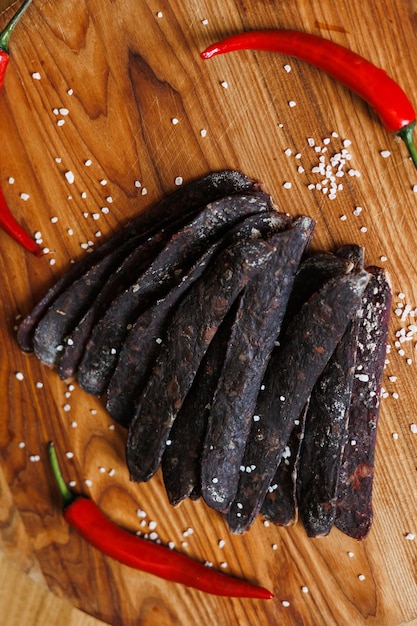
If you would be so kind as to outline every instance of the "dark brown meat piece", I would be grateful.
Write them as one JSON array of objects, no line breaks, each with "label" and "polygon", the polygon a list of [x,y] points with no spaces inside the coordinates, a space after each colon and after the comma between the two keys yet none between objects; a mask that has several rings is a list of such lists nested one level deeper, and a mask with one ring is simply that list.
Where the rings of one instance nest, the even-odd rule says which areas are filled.
[{"label": "dark brown meat piece", "polygon": [[275,252],[275,238],[281,235],[274,235],[269,241],[258,239],[240,242],[225,249],[197,282],[193,285],[179,304],[168,327],[166,338],[156,362],[134,418],[129,426],[127,444],[127,461],[131,479],[138,482],[149,480],[159,466],[171,428],[189,390],[209,345],[222,322],[238,296],[251,278],[263,270]]},{"label": "dark brown meat piece", "polygon": [[157,300],[165,296],[211,243],[220,237],[234,224],[241,220],[246,215],[272,210],[271,197],[261,192],[255,192],[251,194],[229,196],[207,205],[196,217],[173,236],[151,265],[146,270],[140,278],[114,300],[105,314],[94,327],[78,369],[77,378],[81,387],[90,394],[99,396],[104,393],[112,375],[122,347],[129,330],[141,312]]},{"label": "dark brown meat piece", "polygon": [[356,358],[359,320],[359,310],[353,317],[321,376],[314,387],[311,395],[302,445],[298,471],[298,496],[299,516],[309,537],[325,536],[329,534],[334,522],[336,511],[337,488],[342,456],[346,441],[349,411]]},{"label": "dark brown meat piece", "polygon": [[310,220],[305,228],[294,227],[282,233],[277,242],[277,250],[267,267],[250,282],[243,292],[233,326],[221,375],[212,403],[202,458],[201,478],[203,498],[209,506],[222,512],[227,511],[235,495],[239,479],[239,471],[261,382],[278,334],[292,287],[295,275],[310,234]]},{"label": "dark brown meat piece", "polygon": [[231,245],[239,239],[247,239],[254,238],[258,232],[260,237],[265,238],[276,232],[288,227],[292,220],[283,214],[272,210],[265,213],[257,214],[247,217],[227,233],[224,238],[219,238],[189,271],[177,285],[173,287],[167,295],[142,313],[138,318],[129,332],[124,343],[116,366],[107,389],[107,409],[112,417],[124,426],[128,425],[134,413],[138,399],[144,388],[152,365],[159,351],[159,348],[169,316],[173,308],[180,298],[193,282],[198,278],[213,255],[221,247]]},{"label": "dark brown meat piece", "polygon": [[162,459],[162,468],[164,484],[170,503],[175,506],[187,497],[191,496],[196,500],[201,494],[201,457],[207,426],[208,415],[225,356],[231,328],[236,312],[236,302],[222,323],[209,346],[191,387],[173,424],[169,437],[169,443],[166,447]]},{"label": "dark brown meat piece", "polygon": [[[298,501],[300,518],[309,537],[327,536],[333,526],[336,512],[337,487],[343,451],[346,443],[350,401],[355,368],[360,310],[353,317],[320,378],[313,389],[306,420],[305,434],[302,445],[298,473]],[[348,244],[337,250],[336,254],[352,261],[354,272],[364,268],[364,249],[356,244]]]},{"label": "dark brown meat piece", "polygon": [[177,220],[180,214],[186,219],[201,207],[218,198],[235,193],[248,192],[260,187],[241,172],[230,170],[224,170],[217,172],[211,173],[179,188],[173,193],[165,197],[150,210],[143,212],[109,238],[106,242],[89,254],[84,256],[78,261],[49,289],[45,295],[23,320],[20,325],[17,334],[17,340],[20,348],[27,352],[33,352],[33,335],[36,327],[50,306],[63,291],[107,255],[117,253],[117,249],[128,241],[140,235],[145,239],[147,234],[157,232],[173,220]]},{"label": "dark brown meat piece", "polygon": [[368,286],[364,294],[359,328],[356,367],[349,414],[348,437],[344,452],[339,479],[336,516],[335,525],[344,533],[358,540],[364,540],[369,533],[373,520],[372,497],[375,448],[380,407],[382,378],[386,356],[386,348],[392,295],[390,286],[386,273],[381,268],[371,267],[367,269],[371,276]]},{"label": "dark brown meat piece", "polygon": [[261,507],[287,445],[295,423],[309,398],[312,390],[344,332],[353,314],[360,306],[362,294],[369,279],[368,273],[363,271],[354,275],[348,274],[327,281],[323,287],[305,303],[284,336],[279,339],[280,345],[271,357],[258,398],[255,414],[241,467],[254,467],[251,473],[241,471],[237,494],[227,516],[227,521],[232,532],[241,533],[252,524]]}]

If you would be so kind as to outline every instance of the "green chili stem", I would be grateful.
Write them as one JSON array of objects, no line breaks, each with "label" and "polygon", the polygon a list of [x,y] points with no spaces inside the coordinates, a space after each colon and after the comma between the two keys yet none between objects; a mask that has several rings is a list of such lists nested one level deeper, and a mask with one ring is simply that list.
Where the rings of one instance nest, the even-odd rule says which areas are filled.
[{"label": "green chili stem", "polygon": [[76,497],[69,489],[66,484],[63,477],[59,463],[54,444],[53,442],[50,442],[48,448],[49,456],[52,469],[55,478],[63,501],[64,509],[70,505],[75,501]]},{"label": "green chili stem", "polygon": [[0,33],[0,50],[1,50],[7,53],[9,52],[9,43],[10,37],[15,27],[20,20],[23,14],[31,3],[33,0],[25,0],[22,5],[12,17],[11,19],[5,27]]},{"label": "green chili stem", "polygon": [[403,140],[407,147],[410,156],[413,162],[415,167],[417,168],[417,149],[414,143],[413,135],[415,124],[416,126],[416,120],[409,124],[396,133]]}]

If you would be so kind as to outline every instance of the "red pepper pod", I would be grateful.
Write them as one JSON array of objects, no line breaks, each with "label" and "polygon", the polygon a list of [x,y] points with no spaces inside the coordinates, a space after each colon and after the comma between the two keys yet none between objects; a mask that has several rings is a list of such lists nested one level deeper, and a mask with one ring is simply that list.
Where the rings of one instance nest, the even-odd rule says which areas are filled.
[{"label": "red pepper pod", "polygon": [[119,527],[103,514],[93,501],[85,497],[77,497],[69,491],[62,477],[53,443],[49,443],[49,455],[52,467],[64,504],[64,518],[87,542],[108,556],[130,567],[153,574],[163,579],[182,584],[204,592],[220,596],[265,599],[271,599],[274,595],[266,589],[216,571],[189,557],[136,535]]},{"label": "red pepper pod", "polygon": [[339,44],[315,35],[291,30],[261,30],[245,32],[233,35],[211,45],[200,54],[204,60],[220,54],[241,50],[259,50],[286,54],[306,62],[322,70],[365,100],[374,110],[387,130],[397,134],[404,140],[414,164],[417,168],[417,151],[414,145],[412,136],[416,120],[416,113],[409,99],[401,87],[387,73],[356,53]]}]

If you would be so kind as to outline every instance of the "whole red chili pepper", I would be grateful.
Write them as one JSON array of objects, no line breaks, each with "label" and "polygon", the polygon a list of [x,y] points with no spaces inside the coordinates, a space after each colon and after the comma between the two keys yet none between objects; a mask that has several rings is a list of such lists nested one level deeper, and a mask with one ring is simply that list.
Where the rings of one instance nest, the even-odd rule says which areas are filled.
[{"label": "whole red chili pepper", "polygon": [[64,504],[64,516],[69,525],[75,529],[85,540],[105,554],[126,565],[155,575],[161,578],[188,586],[214,595],[263,599],[269,599],[273,597],[272,593],[266,589],[224,574],[210,568],[182,554],[133,534],[117,526],[105,516],[92,500],[85,497],[74,495],[67,487],[62,475],[53,442],[49,446],[49,455],[52,467]]},{"label": "whole red chili pepper", "polygon": [[414,164],[417,169],[417,150],[413,141],[413,132],[417,117],[414,108],[402,88],[384,71],[354,52],[338,44],[315,35],[289,30],[261,30],[236,34],[211,45],[200,54],[203,59],[208,59],[219,54],[240,50],[261,50],[286,54],[305,61],[324,71],[365,100],[375,111],[388,131],[395,133],[404,141]]},{"label": "whole red chili pepper", "polygon": [[9,43],[10,37],[15,27],[30,4],[32,0],[26,0],[13,16],[4,29],[0,32],[0,89],[2,88],[7,68],[10,60],[9,51]]}]

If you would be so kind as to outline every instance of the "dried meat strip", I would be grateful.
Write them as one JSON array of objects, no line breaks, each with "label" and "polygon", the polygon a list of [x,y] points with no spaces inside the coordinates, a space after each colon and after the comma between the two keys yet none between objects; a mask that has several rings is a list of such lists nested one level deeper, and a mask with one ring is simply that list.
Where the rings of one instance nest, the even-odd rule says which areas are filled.
[{"label": "dried meat strip", "polygon": [[[308,536],[317,537],[329,534],[334,523],[336,511],[337,488],[343,452],[346,443],[350,401],[355,368],[359,323],[361,311],[359,309],[350,322],[323,373],[313,389],[307,415],[305,433],[301,451],[298,473],[298,501],[300,517]],[[354,272],[364,268],[364,249],[356,244],[348,244],[336,250],[336,254],[352,261]]]},{"label": "dried meat strip", "polygon": [[239,242],[225,249],[197,282],[191,287],[178,306],[169,325],[165,340],[150,377],[134,418],[129,426],[127,444],[127,463],[132,481],[147,481],[155,472],[159,466],[172,425],[192,384],[198,369],[212,339],[238,296],[251,278],[263,270],[275,252],[274,240],[279,234],[266,241],[259,239]]},{"label": "dried meat strip", "polygon": [[224,238],[219,238],[186,274],[183,278],[166,296],[144,311],[138,318],[129,332],[124,343],[116,366],[107,389],[107,409],[111,416],[122,425],[127,426],[132,418],[137,402],[149,375],[150,368],[159,351],[160,344],[169,315],[173,307],[184,293],[203,271],[205,266],[216,251],[222,246],[231,245],[239,239],[252,238],[256,236],[266,238],[274,233],[289,227],[292,221],[287,215],[273,211],[248,216],[227,233]]},{"label": "dried meat strip", "polygon": [[267,267],[248,284],[243,293],[232,330],[222,371],[212,404],[202,458],[202,496],[210,507],[223,512],[227,511],[234,497],[239,479],[239,471],[261,382],[278,334],[292,287],[295,274],[309,239],[311,220],[306,228],[294,227],[282,233],[277,242],[277,250]]},{"label": "dried meat strip", "polygon": [[[282,459],[278,466],[276,473],[268,488],[267,494],[261,508],[260,513],[267,519],[277,525],[282,526],[294,525],[297,521],[298,517],[298,512],[296,488],[299,456],[304,435],[305,423],[305,418],[308,407],[308,402],[299,417],[295,422],[295,426],[291,433],[288,444],[285,448]],[[246,467],[245,471],[251,472],[251,467]]]},{"label": "dried meat strip", "polygon": [[209,346],[191,387],[174,422],[169,435],[169,445],[166,446],[161,462],[164,484],[171,505],[177,505],[187,497],[198,498],[201,494],[201,457],[207,426],[208,415],[225,356],[231,328],[236,312],[236,302],[222,323]]},{"label": "dried meat strip", "polygon": [[343,451],[346,443],[349,412],[356,358],[360,309],[349,323],[343,336],[311,394],[298,470],[298,504],[300,518],[309,537],[316,537],[328,535],[335,520],[338,481]]},{"label": "dried meat strip", "polygon": [[180,214],[185,218],[191,215],[201,207],[217,199],[229,194],[247,192],[258,189],[259,185],[240,172],[232,170],[224,170],[208,174],[179,188],[173,193],[165,197],[150,210],[143,212],[110,237],[105,243],[80,259],[53,285],[20,324],[17,334],[17,340],[20,348],[27,352],[33,352],[33,335],[36,327],[50,306],[62,292],[97,263],[109,254],[114,254],[117,249],[128,241],[140,235],[145,239],[145,233],[157,232],[173,220],[177,220]]},{"label": "dried meat strip", "polygon": [[261,507],[287,445],[296,420],[300,415],[316,382],[341,338],[353,314],[360,306],[362,294],[369,279],[368,273],[364,271],[355,274],[342,275],[327,281],[321,289],[305,303],[284,336],[280,338],[280,346],[274,351],[265,374],[242,463],[242,468],[251,467],[251,472],[241,471],[237,494],[227,516],[227,521],[232,532],[241,533],[252,524]]},{"label": "dried meat strip", "polygon": [[[161,231],[144,242],[138,237],[118,248],[113,254],[109,254],[95,265],[57,297],[38,324],[35,330],[33,343],[35,355],[42,363],[52,366],[61,360],[61,355],[68,336],[88,309],[92,307],[98,307],[100,302],[99,295],[103,287],[113,276],[117,275],[120,283],[126,278],[131,282],[138,274],[145,269],[161,250],[168,239],[168,233]],[[136,261],[127,276],[120,272],[120,261],[124,267],[126,260],[134,257]],[[71,338],[70,346],[74,344],[74,338]],[[115,295],[115,288],[111,294]],[[131,252],[132,246],[136,248]]]},{"label": "dried meat strip", "polygon": [[269,196],[260,191],[251,193],[225,197],[204,207],[193,220],[176,233],[172,237],[154,261],[139,278],[114,300],[105,314],[94,327],[78,369],[77,378],[81,387],[91,395],[101,396],[105,391],[115,368],[120,352],[129,330],[141,312],[157,300],[165,296],[209,245],[224,234],[234,224],[241,220],[245,215],[274,210]]},{"label": "dried meat strip", "polygon": [[369,532],[373,521],[372,498],[375,448],[380,407],[382,378],[386,355],[386,348],[392,295],[389,280],[383,268],[371,267],[366,270],[372,275],[363,297],[362,315],[360,320],[355,373],[349,414],[348,439],[345,447],[339,479],[335,526],[348,535],[359,540],[365,539]]}]

